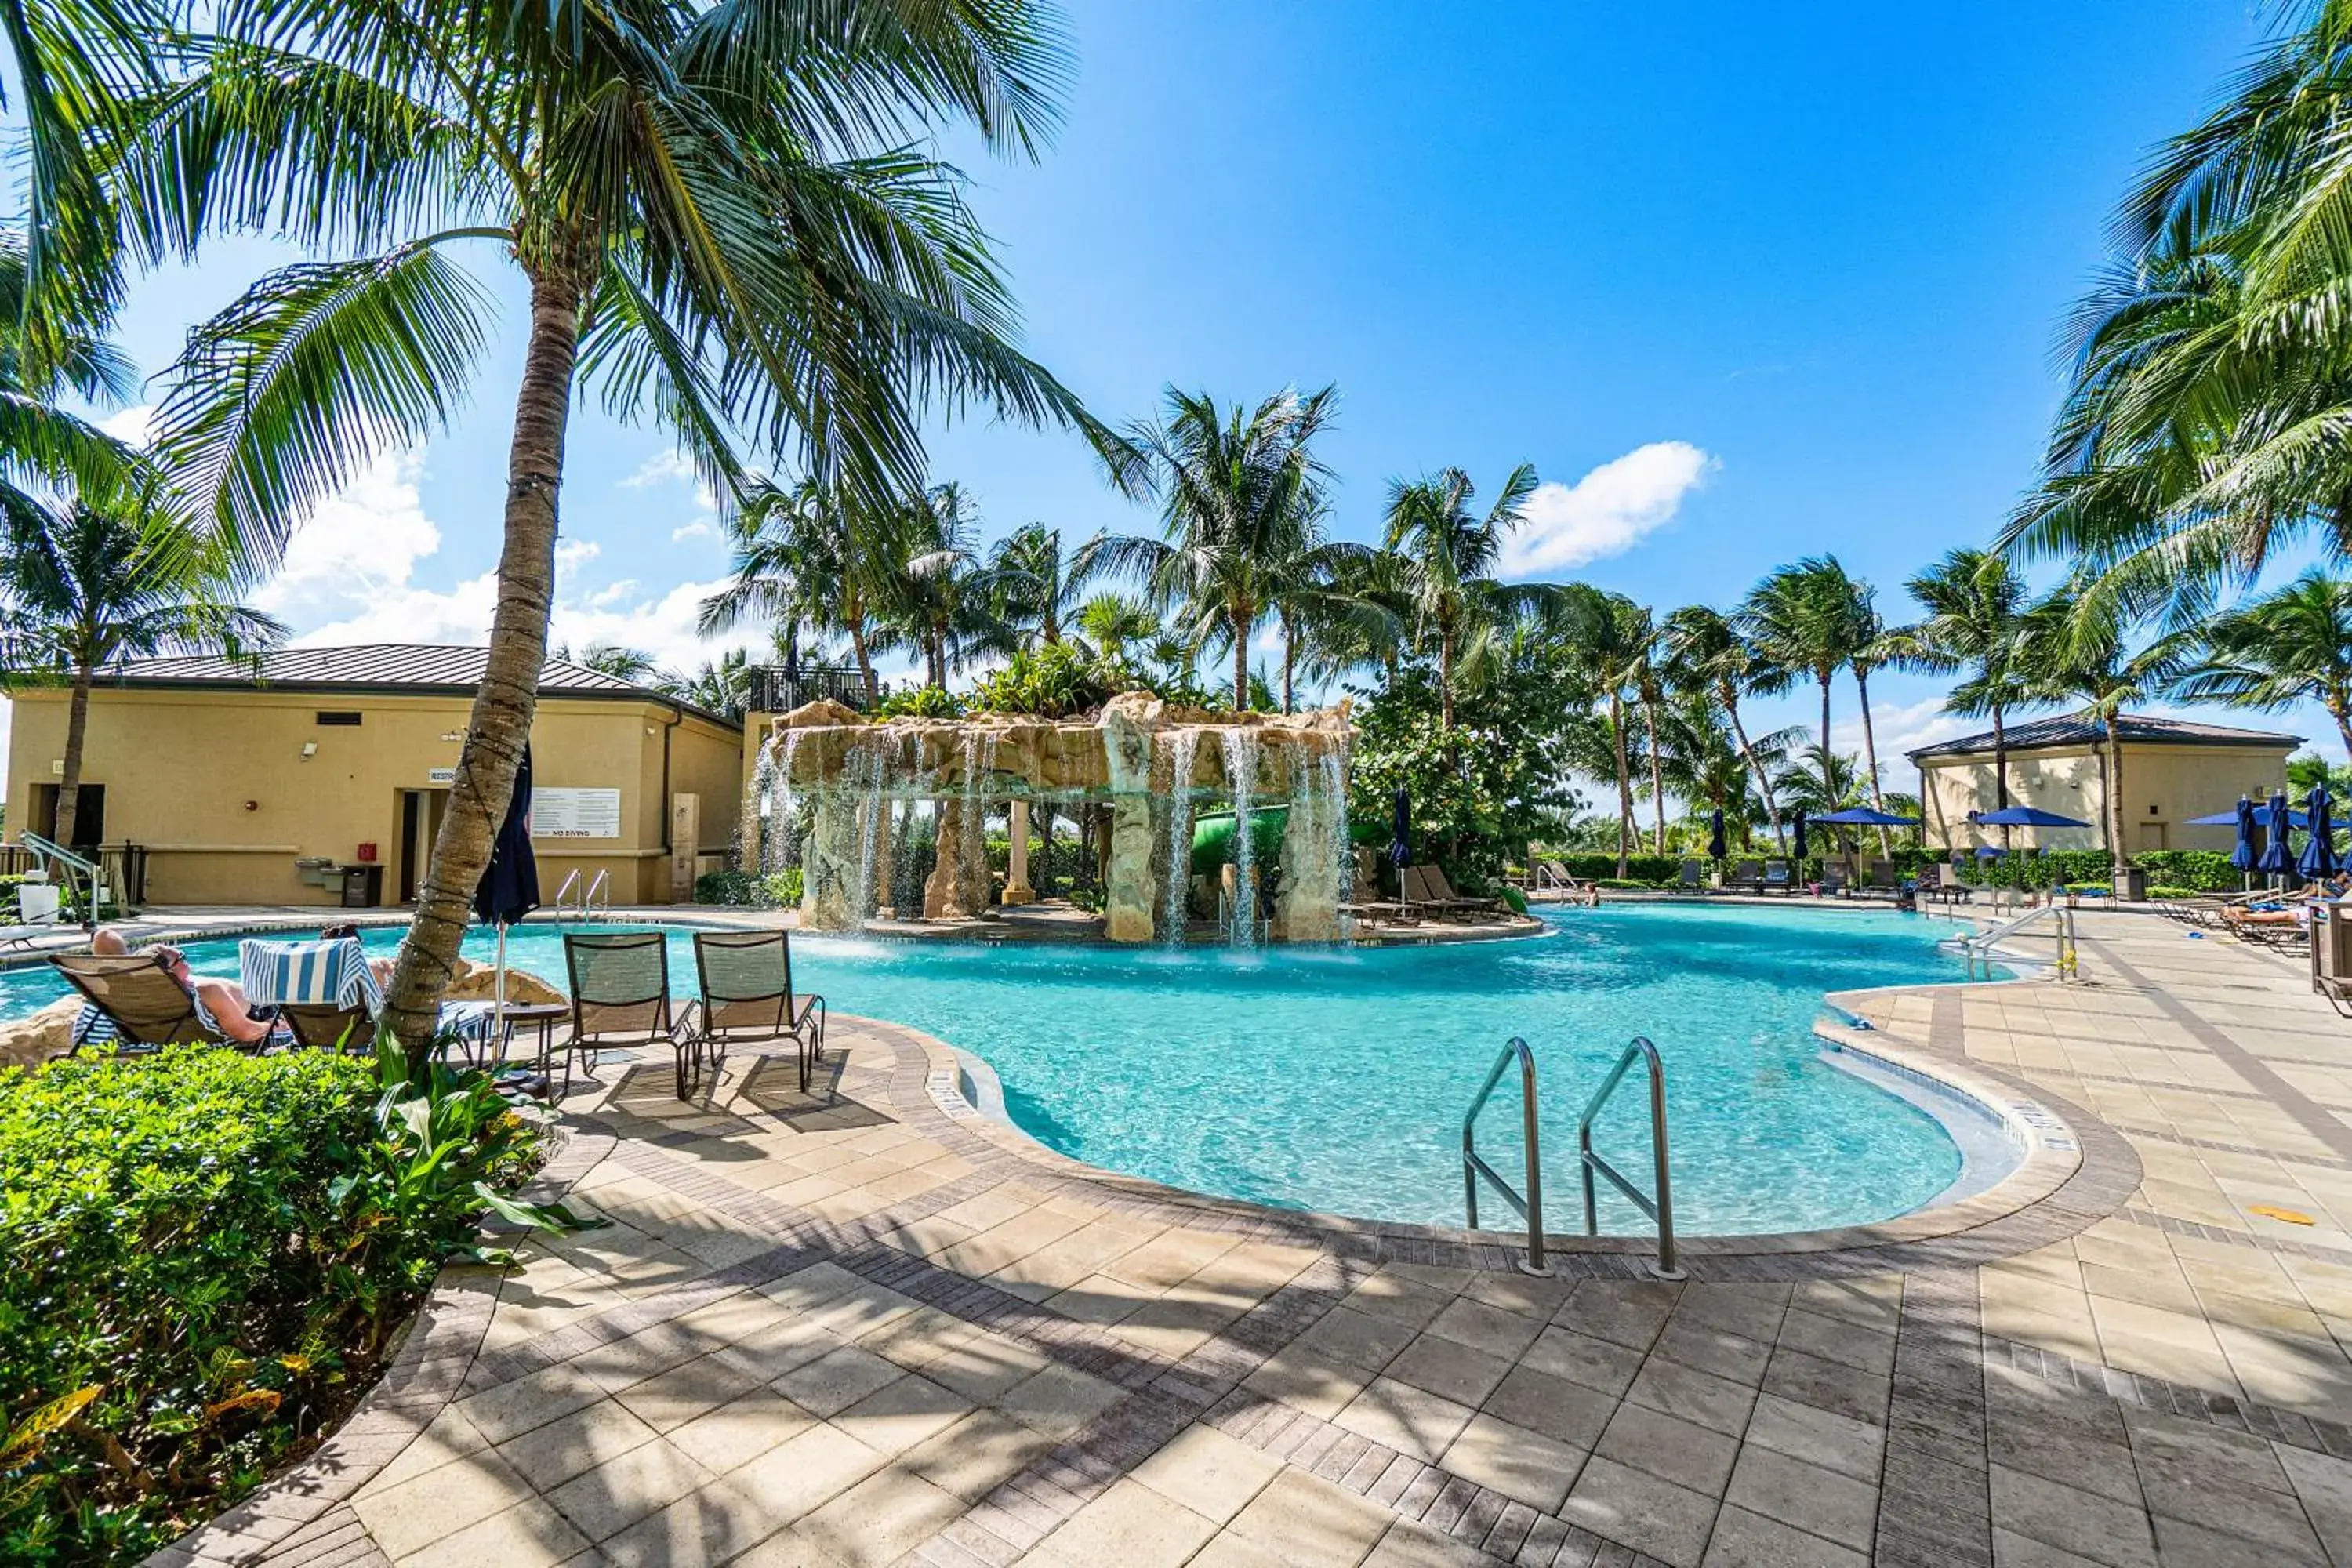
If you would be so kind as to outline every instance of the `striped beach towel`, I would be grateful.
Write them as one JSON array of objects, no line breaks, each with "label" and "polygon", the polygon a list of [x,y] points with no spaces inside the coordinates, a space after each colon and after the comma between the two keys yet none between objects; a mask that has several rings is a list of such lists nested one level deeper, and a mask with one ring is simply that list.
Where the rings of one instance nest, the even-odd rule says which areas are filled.
[{"label": "striped beach towel", "polygon": [[314,1007],[362,1008],[373,1017],[383,1003],[382,994],[358,940],[347,937],[328,941],[284,942],[247,940],[240,944],[241,984],[249,1002],[258,1005],[294,1005]]}]

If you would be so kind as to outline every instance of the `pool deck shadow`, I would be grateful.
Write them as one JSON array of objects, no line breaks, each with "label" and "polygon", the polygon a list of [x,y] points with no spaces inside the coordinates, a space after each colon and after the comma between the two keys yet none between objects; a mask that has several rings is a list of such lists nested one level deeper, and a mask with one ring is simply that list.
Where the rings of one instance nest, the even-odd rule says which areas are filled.
[{"label": "pool deck shadow", "polygon": [[963,1103],[943,1049],[911,1030],[836,1016],[836,1058],[804,1097],[790,1060],[738,1054],[698,1099],[679,1101],[667,1052],[580,1089],[561,1109],[566,1138],[544,1180],[610,1227],[522,1242],[523,1268],[449,1270],[394,1371],[318,1458],[156,1559],[163,1563],[743,1564],[1247,1568],[1255,1564],[2077,1564],[2352,1563],[2352,1060],[2342,1023],[2278,957],[2141,916],[2085,914],[2082,983],[1905,987],[1841,998],[1873,1028],[1847,1042],[2037,1108],[2045,1146],[1977,1209],[1801,1245],[1692,1241],[1687,1283],[1643,1279],[1638,1245],[1566,1252],[1549,1280],[1513,1271],[1507,1238],[1324,1220],[1172,1193],[1053,1156]]}]

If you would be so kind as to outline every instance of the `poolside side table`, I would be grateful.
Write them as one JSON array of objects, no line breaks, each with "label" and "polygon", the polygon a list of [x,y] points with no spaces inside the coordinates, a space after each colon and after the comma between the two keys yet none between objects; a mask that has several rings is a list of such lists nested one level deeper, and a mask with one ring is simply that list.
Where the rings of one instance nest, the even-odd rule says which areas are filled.
[{"label": "poolside side table", "polygon": [[518,1026],[536,1026],[537,1034],[537,1067],[543,1079],[550,1070],[555,1025],[571,1017],[569,1004],[549,1003],[509,1003],[493,1012],[493,1027],[496,1038],[493,1066],[506,1063]]}]

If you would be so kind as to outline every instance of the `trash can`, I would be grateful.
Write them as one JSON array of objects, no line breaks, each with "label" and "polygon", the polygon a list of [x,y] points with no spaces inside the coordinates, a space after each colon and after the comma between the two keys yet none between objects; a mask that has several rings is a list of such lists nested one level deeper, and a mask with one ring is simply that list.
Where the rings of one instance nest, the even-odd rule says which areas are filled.
[{"label": "trash can", "polygon": [[2120,880],[2113,889],[2114,897],[2119,900],[2143,902],[2147,901],[2147,873],[2145,868],[2134,866],[2124,868]]},{"label": "trash can", "polygon": [[383,867],[380,863],[346,865],[341,871],[341,908],[373,908],[380,902]]}]

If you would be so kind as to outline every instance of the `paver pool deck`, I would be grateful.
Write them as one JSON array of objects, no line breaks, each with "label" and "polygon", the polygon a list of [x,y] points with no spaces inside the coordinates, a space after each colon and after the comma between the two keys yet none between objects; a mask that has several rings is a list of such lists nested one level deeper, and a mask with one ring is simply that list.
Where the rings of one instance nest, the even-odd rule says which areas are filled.
[{"label": "paver pool deck", "polygon": [[836,1016],[830,1061],[805,1096],[788,1060],[736,1057],[705,1100],[678,1102],[666,1060],[587,1084],[563,1105],[564,1140],[543,1181],[611,1227],[529,1242],[519,1271],[449,1270],[387,1380],[314,1458],[154,1562],[303,1564],[675,1564],[1271,1568],[1276,1564],[2069,1565],[2352,1564],[2352,1028],[2308,991],[2302,963],[2136,914],[2083,916],[2082,980],[1874,992],[1857,1005],[1888,1041],[2007,1079],[2064,1119],[2084,1151],[2079,1173],[2021,1211],[1931,1240],[1775,1253],[1692,1252],[1681,1285],[1638,1278],[1638,1254],[1570,1253],[1549,1281],[1498,1268],[1503,1253],[1173,1196],[1048,1157],[965,1110],[921,1036]]}]

